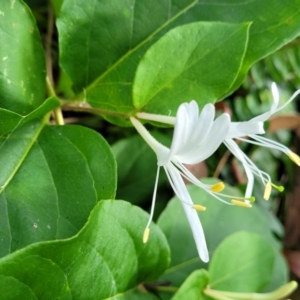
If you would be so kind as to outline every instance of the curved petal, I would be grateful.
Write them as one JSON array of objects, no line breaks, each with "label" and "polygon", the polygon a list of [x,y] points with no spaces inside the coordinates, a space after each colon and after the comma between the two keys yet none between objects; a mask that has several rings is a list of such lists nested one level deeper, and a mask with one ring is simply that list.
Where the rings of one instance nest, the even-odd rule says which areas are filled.
[{"label": "curved petal", "polygon": [[252,120],[243,122],[232,122],[231,121],[230,126],[226,139],[243,137],[252,134],[263,134],[266,132],[265,131],[263,127],[263,122],[259,121],[253,121],[253,118]]},{"label": "curved petal", "polygon": [[210,129],[213,123],[215,115],[215,108],[213,104],[209,103],[204,106],[197,121],[197,123],[191,136],[191,142],[197,141],[195,142],[200,143],[202,139],[206,136]]},{"label": "curved petal", "polygon": [[230,123],[230,118],[228,114],[224,113],[215,120],[210,130],[206,136],[201,142],[200,144],[195,144],[190,147],[188,151],[180,155],[176,155],[177,160],[183,163],[190,164],[194,164],[200,162],[204,160],[214,153],[216,150],[225,139],[227,135],[229,129]]},{"label": "curved petal", "polygon": [[170,163],[164,167],[166,172],[170,177],[170,182],[173,188],[176,195],[180,199],[187,217],[189,224],[191,228],[196,245],[199,255],[202,261],[207,262],[209,261],[209,256],[203,229],[198,215],[195,209],[192,208],[193,204],[192,200],[189,194],[181,176],[178,170]]},{"label": "curved petal", "polygon": [[190,123],[189,115],[186,103],[180,105],[177,112],[176,119],[171,147],[170,146],[170,151],[169,155],[168,160],[174,155],[174,153],[178,152],[179,150],[182,146],[183,142],[187,135],[189,135]]},{"label": "curved petal", "polygon": [[270,110],[272,115],[274,113],[275,113],[279,103],[279,92],[277,86],[275,82],[273,82],[271,86],[271,89],[273,97],[273,103]]}]

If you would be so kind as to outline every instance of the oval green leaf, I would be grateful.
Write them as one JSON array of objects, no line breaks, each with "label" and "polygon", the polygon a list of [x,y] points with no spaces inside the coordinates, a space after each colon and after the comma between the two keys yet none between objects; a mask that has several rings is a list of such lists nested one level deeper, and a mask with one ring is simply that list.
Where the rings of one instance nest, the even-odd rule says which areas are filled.
[{"label": "oval green leaf", "polygon": [[256,234],[243,231],[240,231],[229,236],[219,245],[214,254],[209,266],[210,282],[210,286],[212,289],[236,292],[260,292],[271,281],[275,259],[275,255],[274,250],[270,244],[262,237]]},{"label": "oval green leaf", "polygon": [[79,231],[85,223],[91,210],[100,199],[114,198],[116,187],[116,167],[114,158],[106,141],[97,133],[92,130],[78,126],[45,126],[43,121],[33,120],[14,131],[9,136],[0,138],[0,162],[2,169],[0,176],[0,209],[1,213],[0,224],[0,234],[1,238],[0,255],[3,256],[34,242],[70,237]]},{"label": "oval green leaf", "polygon": [[[50,300],[58,298],[63,299],[144,299],[143,293],[137,291],[138,285],[144,282],[154,280],[160,276],[168,266],[169,260],[169,249],[166,239],[157,225],[151,224],[151,233],[148,243],[144,244],[142,240],[143,231],[148,218],[147,213],[125,201],[113,201],[105,200],[99,202],[92,212],[86,225],[75,237],[65,240],[34,244],[0,260],[0,274],[14,278],[29,288],[34,294],[37,299]],[[146,295],[145,299],[156,299]],[[131,293],[134,297],[130,297]]]},{"label": "oval green leaf", "polygon": [[202,106],[208,103],[212,103],[218,100],[223,96],[227,94],[237,77],[241,68],[247,47],[249,24],[232,24],[209,22],[199,22],[181,26],[171,30],[152,46],[148,50],[138,65],[133,86],[133,99],[135,107],[139,110],[154,113],[170,114],[175,115],[178,107],[182,102],[186,102],[195,99]]}]

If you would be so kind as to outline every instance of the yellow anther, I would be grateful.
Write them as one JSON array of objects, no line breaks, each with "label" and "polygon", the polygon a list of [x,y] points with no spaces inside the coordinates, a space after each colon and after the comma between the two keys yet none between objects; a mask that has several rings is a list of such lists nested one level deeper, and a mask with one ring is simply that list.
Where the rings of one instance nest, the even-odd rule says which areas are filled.
[{"label": "yellow anther", "polygon": [[300,157],[295,153],[291,151],[290,150],[287,154],[289,158],[299,166],[300,166]]},{"label": "yellow anther", "polygon": [[210,187],[211,191],[212,191],[216,193],[217,193],[223,190],[225,186],[223,182],[218,182],[220,183],[215,184]]},{"label": "yellow anther", "polygon": [[271,194],[272,186],[271,182],[267,182],[267,184],[266,184],[264,193],[263,197],[265,200],[269,200],[270,194]]},{"label": "yellow anther", "polygon": [[143,235],[143,243],[147,243],[149,236],[150,232],[150,228],[148,227],[147,227],[144,232]]},{"label": "yellow anther", "polygon": [[271,192],[272,187],[276,189],[280,192],[283,192],[284,191],[284,187],[282,186],[278,186],[270,182],[267,182],[266,186],[265,187],[264,196],[263,196],[265,200],[269,200],[269,199]]},{"label": "yellow anther", "polygon": [[231,203],[237,206],[249,208],[253,207],[252,206],[250,203],[246,203],[246,202],[233,199],[232,198]]},{"label": "yellow anther", "polygon": [[206,209],[206,207],[201,205],[194,205],[191,207],[198,211],[205,211]]}]

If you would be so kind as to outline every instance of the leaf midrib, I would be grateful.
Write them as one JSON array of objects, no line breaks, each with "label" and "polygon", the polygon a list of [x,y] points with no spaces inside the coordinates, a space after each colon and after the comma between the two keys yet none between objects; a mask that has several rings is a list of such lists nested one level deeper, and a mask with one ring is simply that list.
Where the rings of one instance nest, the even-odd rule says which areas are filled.
[{"label": "leaf midrib", "polygon": [[86,87],[85,92],[87,92],[91,89],[98,85],[98,82],[102,80],[103,78],[113,70],[135,51],[137,50],[149,41],[159,32],[166,27],[180,16],[190,9],[191,8],[198,3],[198,0],[195,0],[184,9],[176,14],[166,22],[159,27],[151,34],[145,39],[136,46],[135,47],[131,49],[117,61],[108,69],[104,72],[95,80],[88,86]]},{"label": "leaf midrib", "polygon": [[[17,172],[23,163],[31,149],[34,144],[37,140],[47,121],[49,117],[49,114],[47,114],[43,119],[35,134],[31,137],[30,141],[26,147],[24,151],[22,156],[21,156],[19,161],[15,166],[13,169],[13,170],[4,183],[1,187],[0,191],[0,195],[2,192],[7,186],[14,177]],[[6,138],[9,139],[10,137]]]}]

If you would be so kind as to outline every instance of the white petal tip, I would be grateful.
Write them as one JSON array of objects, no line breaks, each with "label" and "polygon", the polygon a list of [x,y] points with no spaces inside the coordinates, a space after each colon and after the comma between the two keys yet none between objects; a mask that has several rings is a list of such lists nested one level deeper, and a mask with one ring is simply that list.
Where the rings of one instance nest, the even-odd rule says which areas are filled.
[{"label": "white petal tip", "polygon": [[205,254],[201,256],[200,255],[200,259],[205,263],[208,263],[209,261],[209,256],[207,252],[206,254]]}]

